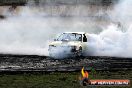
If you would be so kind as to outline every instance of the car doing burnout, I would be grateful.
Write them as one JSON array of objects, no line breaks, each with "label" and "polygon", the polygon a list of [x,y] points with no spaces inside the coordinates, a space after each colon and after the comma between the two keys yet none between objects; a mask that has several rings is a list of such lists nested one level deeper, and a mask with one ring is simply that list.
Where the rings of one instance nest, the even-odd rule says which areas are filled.
[{"label": "car doing burnout", "polygon": [[88,41],[87,40],[86,33],[82,32],[66,32],[61,34],[55,39],[54,40],[54,41],[49,44],[49,53],[50,57],[58,58],[59,56],[60,58],[63,57],[61,58],[67,57],[71,57],[82,56],[84,51],[86,47],[86,43],[84,43]]}]

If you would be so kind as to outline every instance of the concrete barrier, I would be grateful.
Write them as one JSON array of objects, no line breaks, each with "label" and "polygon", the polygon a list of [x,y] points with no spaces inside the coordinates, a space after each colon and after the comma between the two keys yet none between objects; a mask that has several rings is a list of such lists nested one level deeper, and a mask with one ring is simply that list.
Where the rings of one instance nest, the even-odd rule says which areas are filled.
[{"label": "concrete barrier", "polygon": [[0,0],[0,5],[13,5],[11,4],[20,5],[24,5],[29,2],[32,3],[34,3],[39,4],[37,3],[46,4],[89,4],[104,5],[108,5],[117,3],[119,0]]}]

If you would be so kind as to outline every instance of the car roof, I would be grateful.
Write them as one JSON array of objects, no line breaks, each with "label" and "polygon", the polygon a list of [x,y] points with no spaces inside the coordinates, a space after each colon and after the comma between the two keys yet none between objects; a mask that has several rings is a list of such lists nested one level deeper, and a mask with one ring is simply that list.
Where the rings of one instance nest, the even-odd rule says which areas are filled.
[{"label": "car roof", "polygon": [[74,33],[81,34],[85,34],[85,32],[63,32],[66,33]]}]

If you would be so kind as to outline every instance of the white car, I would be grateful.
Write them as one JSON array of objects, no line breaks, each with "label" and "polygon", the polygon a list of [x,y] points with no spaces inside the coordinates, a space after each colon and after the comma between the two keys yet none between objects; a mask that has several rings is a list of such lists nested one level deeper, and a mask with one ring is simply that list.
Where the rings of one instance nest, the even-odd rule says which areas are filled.
[{"label": "white car", "polygon": [[55,58],[60,58],[71,57],[82,56],[84,51],[86,47],[86,43],[84,43],[88,41],[87,40],[86,33],[82,32],[66,32],[61,34],[55,39],[54,40],[54,41],[49,44],[49,50],[48,48],[49,52],[49,56]]}]

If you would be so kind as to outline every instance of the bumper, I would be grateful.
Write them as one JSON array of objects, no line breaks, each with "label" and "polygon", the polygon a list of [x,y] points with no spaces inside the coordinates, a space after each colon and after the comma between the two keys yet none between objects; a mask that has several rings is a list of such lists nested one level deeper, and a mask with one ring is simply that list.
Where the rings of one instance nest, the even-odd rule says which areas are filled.
[{"label": "bumper", "polygon": [[70,48],[49,48],[49,53],[50,57],[57,58],[61,58],[74,57],[78,56],[79,51],[77,50],[73,50]]}]

